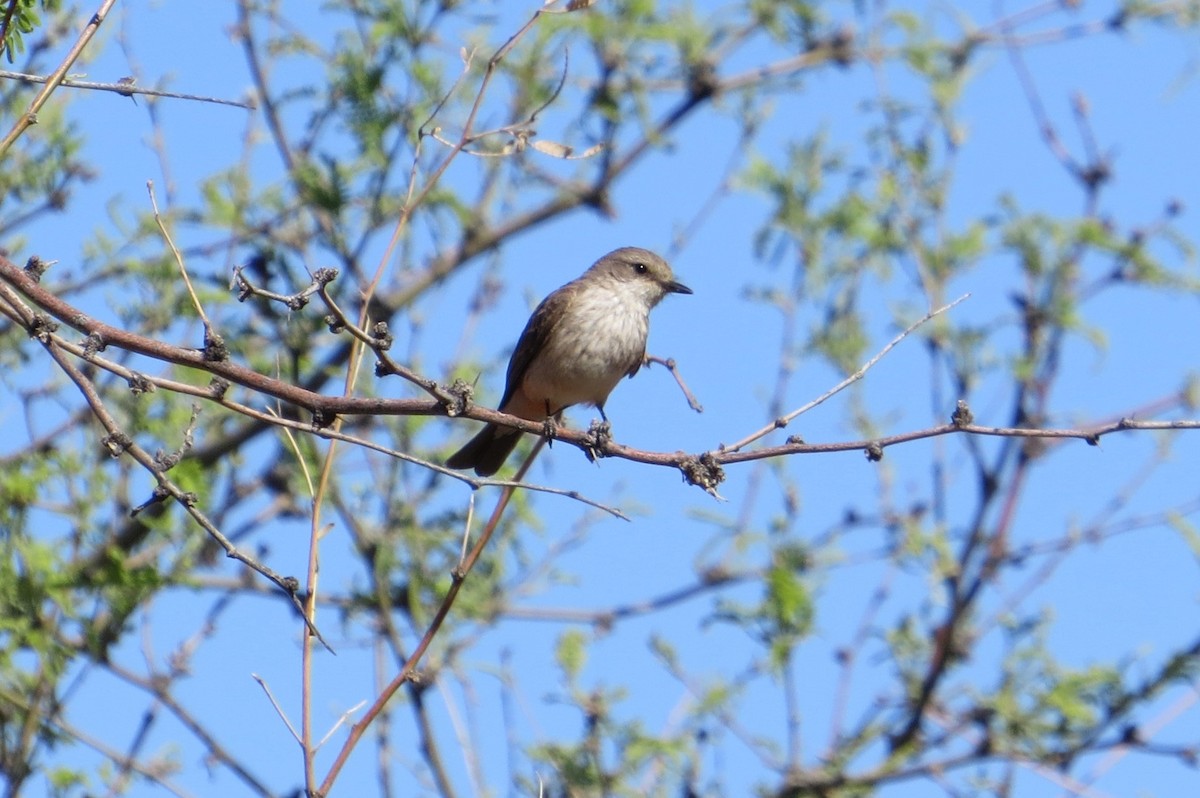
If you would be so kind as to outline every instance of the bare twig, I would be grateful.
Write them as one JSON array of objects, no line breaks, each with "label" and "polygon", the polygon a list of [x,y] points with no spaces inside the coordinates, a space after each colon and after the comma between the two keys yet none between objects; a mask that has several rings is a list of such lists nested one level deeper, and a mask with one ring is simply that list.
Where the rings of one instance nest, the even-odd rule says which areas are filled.
[{"label": "bare twig", "polygon": [[[57,83],[60,87],[112,92],[128,97],[140,95],[201,102],[236,107],[248,110],[255,110],[256,106],[253,101],[239,101],[207,96],[145,88],[141,88],[127,81],[120,81],[116,83],[95,82],[64,78]],[[53,76],[48,77],[4,70],[0,70],[0,79],[7,79],[36,84],[45,84],[52,80]]]},{"label": "bare twig", "polygon": [[146,184],[149,198],[152,206],[154,220],[164,240],[169,247],[180,272],[183,282],[195,309],[206,330],[212,332],[210,322],[196,293],[189,276],[182,256],[166,226],[159,209],[152,180],[148,180]]},{"label": "bare twig", "polygon": [[295,740],[299,743],[300,737],[284,711],[273,695],[265,680],[256,673],[250,673],[251,677],[257,682],[281,719]]},{"label": "bare twig", "polygon": [[674,358],[663,358],[651,355],[645,355],[644,362],[648,365],[652,363],[659,363],[668,369],[677,383],[684,395],[691,409],[698,413],[703,413],[703,406],[700,404],[683,379],[677,367],[677,364]]},{"label": "bare twig", "polygon": [[969,297],[969,294],[965,294],[952,302],[931,311],[901,332],[857,371],[815,399],[795,410],[777,419],[770,424],[729,446],[723,446],[718,450],[723,453],[736,452],[753,442],[758,440],[775,430],[783,428],[800,415],[812,409],[864,377],[866,373],[904,339],[918,328],[935,317],[949,310]]}]

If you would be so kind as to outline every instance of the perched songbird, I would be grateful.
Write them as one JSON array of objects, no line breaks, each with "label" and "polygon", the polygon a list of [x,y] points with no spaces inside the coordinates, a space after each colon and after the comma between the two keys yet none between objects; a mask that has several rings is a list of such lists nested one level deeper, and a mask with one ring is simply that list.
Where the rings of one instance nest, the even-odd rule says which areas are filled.
[{"label": "perched songbird", "polygon": [[[622,377],[635,375],[645,359],[649,312],[669,293],[692,294],[691,289],[676,281],[668,264],[660,256],[641,248],[625,247],[605,255],[579,277],[551,293],[537,307],[524,328],[508,365],[506,387],[498,410],[529,420],[553,419],[566,407],[577,404],[593,404],[607,421],[603,408],[608,396]],[[473,468],[480,477],[494,474],[513,450],[522,433],[515,429],[489,424],[446,461],[454,469]]]}]

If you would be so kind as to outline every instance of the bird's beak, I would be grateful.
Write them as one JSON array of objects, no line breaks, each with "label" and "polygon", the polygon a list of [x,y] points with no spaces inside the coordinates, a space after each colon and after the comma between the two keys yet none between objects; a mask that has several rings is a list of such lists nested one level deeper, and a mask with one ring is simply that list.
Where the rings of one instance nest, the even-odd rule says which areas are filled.
[{"label": "bird's beak", "polygon": [[683,284],[673,280],[665,282],[664,287],[668,293],[693,294],[693,290]]}]

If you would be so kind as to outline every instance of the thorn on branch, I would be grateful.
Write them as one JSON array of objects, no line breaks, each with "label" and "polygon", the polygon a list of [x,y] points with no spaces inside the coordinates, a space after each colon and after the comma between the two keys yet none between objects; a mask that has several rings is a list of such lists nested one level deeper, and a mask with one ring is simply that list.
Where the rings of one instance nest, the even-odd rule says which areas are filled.
[{"label": "thorn on branch", "polygon": [[873,442],[866,447],[864,451],[866,458],[871,462],[879,462],[883,459],[884,453],[883,447],[878,442]]}]

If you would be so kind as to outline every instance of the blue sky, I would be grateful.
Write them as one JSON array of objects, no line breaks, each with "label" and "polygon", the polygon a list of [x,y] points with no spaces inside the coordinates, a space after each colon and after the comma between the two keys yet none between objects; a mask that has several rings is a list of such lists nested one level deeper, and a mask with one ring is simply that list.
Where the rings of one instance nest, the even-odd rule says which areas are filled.
[{"label": "blue sky", "polygon": [[[665,369],[653,368],[619,387],[606,407],[618,440],[644,449],[701,451],[741,437],[767,421],[766,400],[775,376],[780,318],[743,298],[745,284],[787,283],[787,269],[772,272],[753,258],[751,241],[768,207],[763,197],[743,192],[725,201],[672,261],[695,295],[669,298],[653,316],[650,351],[675,358],[706,412],[689,412]],[[525,600],[529,608],[595,608],[644,599],[693,580],[695,564],[720,559],[730,542],[710,520],[764,526],[779,509],[769,466],[750,464],[728,468],[722,504],[682,484],[676,472],[617,461],[589,464],[570,446],[545,453],[532,479],[636,507],[633,523],[596,518],[566,499],[538,499],[544,526],[524,541],[532,555],[551,547],[586,517],[591,533],[559,563],[572,579]],[[1024,56],[1049,114],[1071,151],[1081,152],[1070,105],[1072,93],[1087,95],[1100,148],[1113,154],[1116,178],[1104,195],[1104,211],[1124,224],[1150,223],[1173,198],[1184,204],[1179,231],[1195,242],[1200,204],[1200,97],[1192,75],[1196,37],[1142,29],[1125,36],[1104,36],[1033,49]],[[615,191],[613,221],[581,211],[515,239],[500,253],[507,293],[467,342],[457,339],[466,296],[489,264],[482,261],[451,280],[425,308],[421,364],[435,378],[449,373],[458,352],[501,365],[534,303],[610,249],[627,243],[667,251],[673,231],[690,221],[713,189],[737,140],[729,121],[706,112],[684,124],[668,153],[656,154]],[[1155,661],[1193,627],[1197,561],[1178,536],[1160,524],[1076,552],[1030,600],[1053,615],[1049,642],[1066,662],[1082,668],[1120,651]],[[273,597],[240,600],[223,616],[218,644],[204,646],[182,696],[225,735],[228,747],[249,750],[275,789],[298,786],[299,754],[250,674],[263,676],[287,711],[299,711],[297,629],[287,608]],[[1195,299],[1132,290],[1111,292],[1085,307],[1086,320],[1106,333],[1102,350],[1077,340],[1054,406],[1063,410],[1053,425],[1074,425],[1125,413],[1174,390],[1198,359]],[[966,224],[1010,194],[1021,207],[1060,216],[1080,213],[1079,192],[1037,136],[1037,126],[1006,54],[997,48],[984,57],[958,111],[967,136],[950,201],[949,224]],[[175,90],[239,98],[249,85],[241,53],[227,35],[232,13],[224,6],[127,2],[106,23],[104,53],[83,69],[91,80],[113,80],[135,71],[144,85],[168,76]],[[150,146],[146,105],[108,94],[81,95],[70,112],[89,137],[88,153],[101,178],[75,197],[67,215],[43,220],[24,231],[28,252],[79,263],[96,228],[118,236],[112,220],[146,208],[145,182],[166,180]],[[595,638],[581,682],[588,686],[632,685],[620,712],[644,718],[650,732],[667,728],[689,694],[657,664],[645,641],[655,633],[674,643],[699,683],[728,678],[748,661],[738,631],[715,624],[697,635],[695,622],[712,608],[702,601],[621,625],[616,635]],[[1160,435],[1140,434],[1107,437],[1099,448],[1067,443],[1043,461],[1019,513],[1015,542],[1032,542],[1088,526],[1164,441]],[[803,509],[798,535],[816,535],[842,516],[851,499],[887,490],[898,505],[922,492],[933,447],[965,454],[956,439],[897,446],[878,467],[858,453],[793,458],[779,467],[800,485]],[[796,675],[806,686],[805,759],[828,744],[835,648],[847,642],[883,569],[876,564],[834,566],[820,572],[817,638],[799,653]],[[807,80],[802,92],[778,99],[772,120],[754,147],[761,156],[777,160],[782,142],[821,130],[852,159],[862,157],[861,134],[871,120],[861,103],[875,94],[873,76],[860,67]],[[471,664],[498,670],[505,651],[524,680],[516,728],[553,737],[577,732],[581,719],[563,702],[543,700],[559,689],[550,651],[564,626],[514,619],[486,632]],[[185,102],[159,104],[179,198],[195,198],[198,179],[239,158],[245,126],[262,121],[236,109]],[[922,346],[913,337],[869,374],[858,396],[896,432],[942,422],[953,408],[929,408]],[[338,658],[322,657],[318,673],[318,728],[373,694],[371,652],[354,640],[341,640]],[[1175,438],[1168,462],[1153,469],[1121,516],[1132,518],[1194,499],[1200,464],[1192,437]],[[469,696],[450,683],[438,689],[437,725],[446,731],[470,715],[482,740],[496,739],[505,721],[496,686],[483,679]],[[1137,757],[1113,767],[1098,785],[1100,795],[1181,794],[1198,784],[1194,775]],[[986,320],[1007,304],[1014,264],[995,256],[952,286],[951,295],[972,294],[953,314],[955,321]],[[122,690],[101,677],[103,688],[81,689],[75,711],[79,724],[127,741],[140,717],[118,713]],[[160,654],[181,638],[194,633],[206,608],[185,592],[159,601],[146,618]],[[773,439],[797,432],[812,442],[852,438],[844,393]],[[196,766],[201,752],[165,725],[161,745],[179,744],[194,794],[240,794],[240,785],[219,773],[212,781]],[[797,407],[837,382],[839,376],[811,357],[801,362],[784,406]],[[742,703],[745,725],[771,735],[782,729],[779,706],[766,685],[756,684]],[[298,528],[264,531],[276,570],[302,573],[304,552]],[[705,765],[732,789],[757,765],[735,744],[726,758]],[[348,544],[334,532],[326,545],[326,584],[351,577]],[[933,590],[920,574],[894,574],[897,613]],[[369,788],[373,754],[361,749],[344,777],[343,794]],[[1193,710],[1176,721],[1160,740],[1196,740],[1200,718]],[[1059,795],[1049,778],[1026,772],[1017,795]],[[278,177],[274,152],[263,140],[255,179]],[[467,426],[436,421],[424,435],[465,440]],[[869,349],[877,350],[896,332],[881,309]],[[979,422],[1001,424],[999,398],[973,407]],[[506,778],[504,752],[489,747],[488,776]],[[481,394],[494,397],[502,388],[500,369],[482,376]],[[857,702],[874,697],[871,667],[864,662]],[[749,583],[727,594],[737,601],[756,602],[761,587]],[[898,69],[887,76],[898,95],[911,90],[911,78]],[[197,273],[225,274],[226,262],[190,262]],[[881,307],[904,298],[894,287],[876,287]],[[394,752],[402,762],[415,759],[402,736]],[[1023,589],[1017,573],[995,601]],[[347,468],[362,474],[363,458],[346,453]],[[288,77],[302,83],[316,73],[312,65]],[[594,413],[576,409],[573,422],[585,426]],[[296,25],[313,9],[295,2]],[[888,794],[921,796],[925,784]],[[973,12],[990,19],[990,4],[970,5]],[[118,34],[128,39],[132,62],[117,44]],[[506,35],[502,24],[488,38],[493,46]],[[468,164],[448,179],[471,179]],[[451,763],[466,789],[463,763]],[[141,656],[131,640],[131,668]],[[755,474],[765,481],[755,500]],[[409,395],[398,383],[383,390]]]}]

